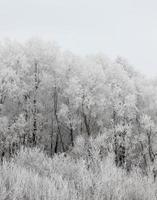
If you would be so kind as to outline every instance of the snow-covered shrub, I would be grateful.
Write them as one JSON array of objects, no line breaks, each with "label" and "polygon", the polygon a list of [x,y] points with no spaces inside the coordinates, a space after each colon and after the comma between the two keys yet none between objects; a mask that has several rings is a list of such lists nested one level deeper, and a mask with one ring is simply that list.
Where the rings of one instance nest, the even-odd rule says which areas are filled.
[{"label": "snow-covered shrub", "polygon": [[57,154],[52,158],[48,157],[47,155],[37,148],[31,149],[26,148],[21,150],[10,162],[4,162],[0,167],[0,199],[5,200],[54,200],[111,200],[155,200],[157,197],[157,186],[152,177],[150,176],[143,176],[139,169],[134,169],[128,174],[124,169],[115,167],[114,156],[112,153],[104,153],[103,159],[101,158],[99,150],[100,146],[104,147],[99,137],[99,140],[95,139],[91,139],[87,141],[80,137],[77,142],[78,142],[72,151],[72,152]]}]

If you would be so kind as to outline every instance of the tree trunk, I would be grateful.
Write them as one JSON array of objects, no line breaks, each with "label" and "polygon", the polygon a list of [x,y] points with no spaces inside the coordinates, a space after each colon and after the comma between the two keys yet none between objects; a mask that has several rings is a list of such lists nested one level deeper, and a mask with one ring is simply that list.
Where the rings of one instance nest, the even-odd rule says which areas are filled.
[{"label": "tree trunk", "polygon": [[38,82],[38,66],[36,62],[35,63],[34,78],[35,87],[34,89],[34,93],[33,108],[33,127],[32,140],[33,146],[36,146],[37,142],[36,140],[37,130],[37,98]]},{"label": "tree trunk", "polygon": [[116,123],[116,113],[117,112],[113,111],[113,124],[114,138],[114,149],[115,157],[115,161],[116,167],[118,164],[118,149],[117,138],[117,134],[115,129]]},{"label": "tree trunk", "polygon": [[53,118],[52,120],[52,124],[51,137],[50,135],[51,139],[50,150],[50,154],[52,158],[53,152],[53,130],[54,132],[53,127]]},{"label": "tree trunk", "polygon": [[89,137],[91,135],[90,131],[90,127],[88,122],[87,117],[85,113],[83,113],[84,123],[86,128],[87,134]]},{"label": "tree trunk", "polygon": [[147,132],[148,144],[148,150],[151,163],[152,162],[154,162],[155,157],[154,153],[152,149],[151,138],[151,133],[152,133],[150,128],[150,132]]},{"label": "tree trunk", "polygon": [[70,124],[70,132],[71,142],[72,148],[74,146],[74,142],[73,131],[72,124]]},{"label": "tree trunk", "polygon": [[58,133],[57,133],[55,146],[54,151],[56,154],[58,151],[58,144],[59,140]]},{"label": "tree trunk", "polygon": [[54,97],[54,115],[56,120],[57,126],[57,133],[58,131],[57,136],[59,135],[60,139],[63,152],[65,151],[64,145],[61,132],[60,128],[59,121],[57,113],[58,97],[56,89],[56,88],[55,86]]}]

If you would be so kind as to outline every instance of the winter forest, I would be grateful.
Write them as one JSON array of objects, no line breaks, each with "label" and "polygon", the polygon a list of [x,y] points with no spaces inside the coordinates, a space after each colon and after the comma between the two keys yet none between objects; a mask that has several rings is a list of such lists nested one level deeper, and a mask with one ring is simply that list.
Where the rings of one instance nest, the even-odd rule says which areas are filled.
[{"label": "winter forest", "polygon": [[0,200],[7,200],[128,200],[153,200],[157,199],[157,104],[157,79],[149,79],[135,70],[126,59],[118,57],[114,60],[102,54],[90,55],[82,57],[63,50],[53,43],[33,38],[24,43],[7,40],[2,41],[0,45],[0,163]]}]

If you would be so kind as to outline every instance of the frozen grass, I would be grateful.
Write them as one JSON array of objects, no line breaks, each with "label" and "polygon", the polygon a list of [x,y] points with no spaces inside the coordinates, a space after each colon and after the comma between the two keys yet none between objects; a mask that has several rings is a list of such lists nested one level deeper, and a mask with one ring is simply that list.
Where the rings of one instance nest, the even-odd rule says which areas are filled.
[{"label": "frozen grass", "polygon": [[[144,177],[139,171],[134,169],[129,175],[124,171],[118,168],[114,165],[112,153],[100,160],[99,151],[100,145],[103,150],[103,142],[102,145],[98,138],[96,141],[92,140],[87,145],[83,139],[79,137],[72,152],[65,154],[56,155],[51,159],[38,149],[21,149],[21,150],[12,161],[3,163],[0,167],[0,200],[153,200],[157,199],[157,184],[153,182],[152,176]],[[104,148],[104,154],[105,156],[105,146]]]}]

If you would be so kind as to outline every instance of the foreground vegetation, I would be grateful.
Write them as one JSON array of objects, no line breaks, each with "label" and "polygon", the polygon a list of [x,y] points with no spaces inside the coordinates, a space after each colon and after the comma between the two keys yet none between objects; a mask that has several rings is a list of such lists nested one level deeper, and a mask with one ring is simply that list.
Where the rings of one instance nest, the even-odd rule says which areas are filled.
[{"label": "foreground vegetation", "polygon": [[[32,149],[26,148],[21,149],[16,156],[9,161],[4,161],[0,168],[0,199],[3,200],[112,200],[153,200],[157,199],[157,185],[150,170],[147,175],[144,175],[140,168],[134,167],[129,173],[124,169],[115,166],[114,157],[113,153],[108,153],[103,145],[103,136],[98,136],[98,139],[91,139],[87,141],[80,136],[76,141],[75,147],[67,153],[56,154],[53,158],[48,157],[44,152],[36,148]],[[100,152],[100,145],[103,152]]]}]

